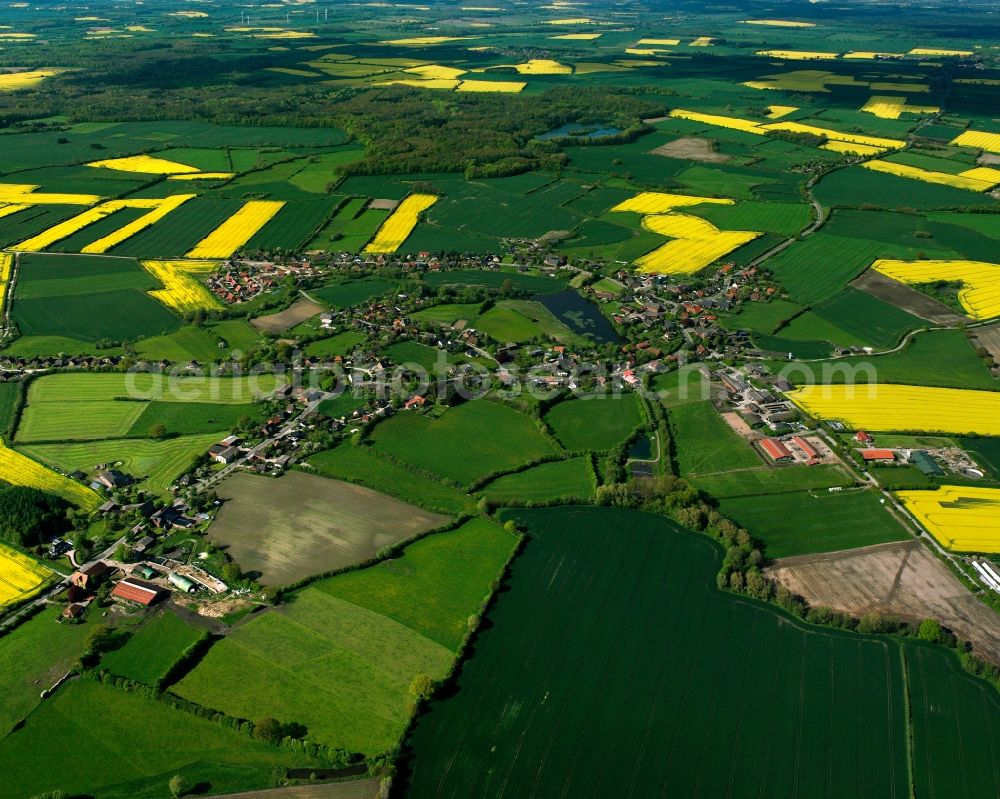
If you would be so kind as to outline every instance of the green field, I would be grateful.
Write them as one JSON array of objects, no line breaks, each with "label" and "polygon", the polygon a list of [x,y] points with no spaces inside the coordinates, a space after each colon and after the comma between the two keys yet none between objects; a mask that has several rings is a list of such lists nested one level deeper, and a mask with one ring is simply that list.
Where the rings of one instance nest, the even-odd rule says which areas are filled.
[{"label": "green field", "polygon": [[80,625],[57,625],[54,619],[55,611],[51,610],[40,613],[0,639],[0,734],[0,738],[11,730],[17,722],[28,716],[40,703],[39,695],[42,689],[49,687],[73,667],[83,653],[86,637],[92,625],[88,623]]},{"label": "green field", "polygon": [[592,465],[587,457],[577,457],[566,460],[544,463],[517,473],[500,477],[483,487],[480,493],[493,503],[503,504],[509,502],[542,502],[567,499],[586,500],[593,495],[595,483]]},{"label": "green field", "polygon": [[[72,794],[97,795],[104,799],[162,799],[167,793],[167,782],[174,773],[182,773],[192,785],[203,783],[213,791],[234,791],[268,784],[275,766],[314,766],[306,756],[276,749],[218,724],[151,700],[85,679],[69,683],[31,715],[25,726],[0,741],[0,762],[19,764],[16,769],[7,769],[0,790],[3,799],[21,799],[47,791],[64,790]],[[85,720],[103,718],[99,734]]]},{"label": "green field", "polygon": [[800,465],[780,468],[762,467],[739,469],[727,472],[697,476],[692,480],[697,487],[717,499],[745,496],[766,495],[852,485],[854,480],[843,467],[836,465],[826,465],[804,466]]},{"label": "green field", "polygon": [[840,550],[909,539],[907,531],[881,504],[879,494],[872,490],[848,490],[832,493],[818,488],[814,491],[802,491],[769,495],[732,497],[720,500],[720,511],[765,543],[767,557],[774,558]]},{"label": "green field", "polygon": [[346,331],[330,337],[309,343],[305,348],[306,354],[322,357],[347,356],[351,354],[353,350],[365,340],[364,334],[354,331]]},{"label": "green field", "polygon": [[[178,377],[148,373],[68,373],[44,376],[32,382],[16,439],[22,443],[109,439],[148,434],[150,426],[158,422],[169,423],[168,432],[203,432],[207,429],[226,430],[247,413],[251,399],[271,393],[280,382],[275,376],[264,374],[248,378]],[[194,417],[187,421],[183,407],[193,402]],[[228,414],[228,405],[236,406],[238,413]],[[221,420],[209,424],[208,418]],[[148,410],[149,416],[139,423]]]},{"label": "green field", "polygon": [[550,338],[566,343],[575,339],[573,332],[550,311],[539,302],[520,300],[503,300],[477,318],[469,321],[474,323],[477,330],[484,332],[501,344],[526,342]]},{"label": "green field", "polygon": [[[456,530],[431,536],[409,546],[401,557],[368,568],[325,580],[293,594],[286,604],[239,627],[211,649],[199,666],[174,687],[179,695],[245,718],[269,715],[306,724],[311,740],[375,755],[393,745],[408,721],[409,683],[418,673],[440,678],[448,670],[467,627],[468,616],[477,613],[514,546],[515,537],[485,520],[474,520]],[[227,676],[237,672],[242,676],[235,686]]]},{"label": "green field", "polygon": [[370,447],[342,444],[334,448],[318,453],[308,460],[308,464],[324,475],[358,483],[433,511],[456,515],[473,512],[476,503],[457,488],[420,473],[406,469],[374,453]]},{"label": "green field", "polygon": [[189,435],[210,432],[224,432],[235,426],[245,419],[260,419],[260,411],[251,404],[243,403],[186,402],[154,401],[146,403],[142,412],[126,435],[141,437],[147,436],[151,428],[157,425],[163,425],[168,435]]},{"label": "green field", "polygon": [[170,611],[163,611],[144,623],[138,630],[133,632],[125,645],[102,656],[100,667],[114,674],[151,685],[164,676],[180,655],[198,639],[201,633]]},{"label": "green field", "polygon": [[4,431],[10,426],[14,419],[14,415],[19,399],[19,385],[15,382],[2,382],[0,385],[0,431]]},{"label": "green field", "polygon": [[433,419],[413,412],[399,414],[376,426],[371,436],[376,447],[396,458],[463,485],[494,472],[509,471],[527,462],[554,454],[555,449],[537,428],[532,420],[516,411],[487,400],[475,400],[448,409],[441,418]]},{"label": "green field", "polygon": [[[478,639],[476,656],[461,672],[451,693],[433,703],[411,734],[409,797],[520,796],[719,796],[880,797],[909,795],[906,717],[900,643],[803,625],[771,607],[719,592],[713,587],[720,551],[705,538],[680,530],[661,517],[623,510],[567,508],[504,512],[531,528],[532,538],[513,567],[509,590],[490,615],[491,627]],[[946,725],[950,712],[998,723],[1000,707],[988,687],[961,673],[950,654],[926,649],[942,662],[937,697],[911,694],[911,701],[928,703],[914,718],[916,741],[928,735],[938,756],[917,784],[925,789],[932,778],[955,781],[956,758],[987,787],[968,796],[987,797],[999,770],[972,725]],[[611,763],[629,763],[625,772],[609,769]]]},{"label": "green field", "polygon": [[219,438],[218,434],[210,433],[157,440],[143,439],[119,439],[26,445],[19,446],[18,450],[38,461],[67,473],[77,470],[89,472],[98,464],[120,463],[119,470],[143,480],[143,489],[161,496],[166,495],[174,480],[189,469],[196,459],[205,453]]},{"label": "green field", "polygon": [[623,443],[644,420],[638,406],[638,399],[632,394],[624,394],[618,397],[599,395],[563,401],[551,408],[544,416],[544,420],[560,443],[569,451],[605,451]]},{"label": "green field", "polygon": [[137,262],[127,259],[34,254],[23,256],[11,315],[23,336],[61,336],[88,342],[104,340],[126,341],[173,332],[181,327],[181,319],[145,292],[161,286]]},{"label": "green field", "polygon": [[676,458],[680,474],[686,476],[717,473],[761,466],[761,460],[749,443],[738,436],[721,417],[710,401],[699,401],[672,407],[669,417],[676,450]]},{"label": "green field", "polygon": [[309,296],[334,308],[341,309],[356,306],[388,293],[399,286],[398,281],[375,277],[356,280],[340,281],[309,291]]},{"label": "green field", "polygon": [[1000,388],[964,333],[956,330],[932,330],[915,335],[904,349],[886,355],[872,356],[854,356],[804,363],[778,361],[768,364],[775,373],[784,372],[793,383],[811,375],[820,383],[867,382],[876,378],[879,382],[989,390]]}]

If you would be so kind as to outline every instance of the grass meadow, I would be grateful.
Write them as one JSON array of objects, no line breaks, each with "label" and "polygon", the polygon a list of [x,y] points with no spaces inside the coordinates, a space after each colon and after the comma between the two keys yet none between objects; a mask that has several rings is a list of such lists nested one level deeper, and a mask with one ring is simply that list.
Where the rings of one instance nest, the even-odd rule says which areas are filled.
[{"label": "grass meadow", "polygon": [[378,425],[370,435],[377,448],[403,461],[465,486],[492,472],[509,471],[529,461],[555,454],[555,449],[528,417],[506,407],[487,400],[474,400],[449,409],[438,419],[415,413],[401,413]]},{"label": "grass meadow", "polygon": [[[409,714],[409,684],[417,674],[438,678],[448,671],[471,616],[478,611],[515,544],[515,537],[493,524],[478,518],[455,530],[430,536],[408,546],[402,557],[315,583],[289,596],[285,604],[240,626],[210,650],[204,660],[173,689],[182,697],[240,716],[264,714],[305,724],[311,740],[370,754],[387,750],[404,730]],[[242,676],[235,686],[228,677],[236,671]]]},{"label": "grass meadow", "polygon": [[39,694],[43,688],[51,686],[75,664],[83,652],[85,639],[92,625],[60,625],[54,621],[55,611],[44,611],[20,625],[15,630],[0,638],[0,739],[22,719],[29,715],[40,703]]},{"label": "grass meadow", "polygon": [[331,449],[315,454],[309,458],[308,464],[323,475],[357,483],[436,512],[457,515],[474,512],[476,504],[472,498],[453,486],[431,477],[402,467],[373,452],[370,446],[355,446],[345,443]]},{"label": "grass meadow", "polygon": [[676,448],[676,458],[680,474],[687,477],[703,474],[711,474],[761,466],[761,460],[749,443],[734,432],[714,408],[710,401],[704,400],[671,407],[669,417]]},{"label": "grass meadow", "polygon": [[725,498],[720,501],[720,511],[765,542],[767,556],[773,558],[840,550],[908,539],[909,533],[880,502],[881,496],[875,491],[865,489],[832,493],[822,490]]},{"label": "grass meadow", "polygon": [[124,646],[102,655],[100,667],[114,674],[151,685],[164,676],[181,654],[198,639],[201,633],[170,611],[163,611],[148,620],[132,634]]},{"label": "grass meadow", "polygon": [[595,477],[589,457],[576,457],[565,460],[544,463],[516,473],[499,477],[482,488],[479,493],[492,502],[502,504],[509,502],[542,502],[566,499],[589,500],[595,491]]},{"label": "grass meadow", "polygon": [[18,450],[41,463],[58,468],[67,473],[77,470],[88,471],[98,464],[109,463],[121,463],[121,470],[143,480],[143,487],[152,493],[163,496],[177,477],[183,473],[218,440],[219,434],[211,433],[156,440],[148,439],[110,439],[103,441],[74,442],[21,445]]},{"label": "grass meadow", "polygon": [[605,451],[622,444],[643,421],[635,395],[629,393],[616,397],[597,395],[591,397],[566,400],[552,407],[544,416],[544,420],[560,443],[569,451]]},{"label": "grass meadow", "polygon": [[[19,764],[7,772],[0,788],[2,799],[20,799],[47,791],[64,790],[74,794],[98,795],[104,799],[161,799],[166,793],[168,779],[177,772],[187,776],[190,785],[203,784],[213,791],[234,791],[269,784],[272,770],[279,766],[315,766],[306,756],[279,750],[215,723],[161,704],[84,678],[66,685],[36,710],[23,727],[0,741],[0,761]],[[99,732],[94,730],[91,719],[103,718]]]}]

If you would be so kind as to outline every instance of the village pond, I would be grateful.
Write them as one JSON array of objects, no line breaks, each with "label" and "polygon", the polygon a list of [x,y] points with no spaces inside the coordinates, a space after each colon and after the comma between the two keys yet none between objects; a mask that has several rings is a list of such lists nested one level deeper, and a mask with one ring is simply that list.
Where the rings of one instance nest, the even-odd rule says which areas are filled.
[{"label": "village pond", "polygon": [[531,298],[543,305],[575,333],[590,336],[596,343],[620,343],[622,340],[611,323],[601,312],[597,305],[571,290],[566,290],[548,295],[537,295]]}]

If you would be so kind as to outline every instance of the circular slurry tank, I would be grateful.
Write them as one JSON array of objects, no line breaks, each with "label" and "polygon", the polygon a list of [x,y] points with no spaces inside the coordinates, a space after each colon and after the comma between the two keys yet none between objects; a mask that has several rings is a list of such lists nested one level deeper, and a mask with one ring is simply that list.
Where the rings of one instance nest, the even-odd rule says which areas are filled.
[{"label": "circular slurry tank", "polygon": [[962,473],[965,477],[976,480],[984,478],[984,474],[981,470],[973,468],[965,468]]}]

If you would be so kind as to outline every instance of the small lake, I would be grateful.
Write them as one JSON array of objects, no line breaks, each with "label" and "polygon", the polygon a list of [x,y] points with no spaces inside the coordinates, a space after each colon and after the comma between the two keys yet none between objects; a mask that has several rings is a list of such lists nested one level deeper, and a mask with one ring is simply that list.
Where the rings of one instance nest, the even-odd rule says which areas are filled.
[{"label": "small lake", "polygon": [[543,139],[576,138],[583,139],[594,139],[618,134],[622,132],[620,128],[595,125],[585,125],[577,123],[569,123],[558,128],[541,135],[536,138]]},{"label": "small lake", "polygon": [[601,312],[597,305],[571,290],[567,290],[547,295],[537,295],[531,298],[542,304],[575,333],[590,336],[596,343],[618,343],[622,341],[611,323]]}]

